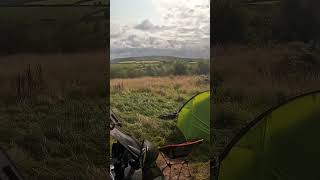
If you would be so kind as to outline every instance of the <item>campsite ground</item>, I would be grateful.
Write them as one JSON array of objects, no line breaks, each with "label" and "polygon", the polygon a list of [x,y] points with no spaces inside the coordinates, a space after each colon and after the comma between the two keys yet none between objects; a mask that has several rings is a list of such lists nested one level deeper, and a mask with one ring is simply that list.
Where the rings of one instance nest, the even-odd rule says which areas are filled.
[{"label": "campsite ground", "polygon": [[104,112],[107,100],[107,85],[105,54],[104,50],[86,53],[56,54],[19,54],[0,57],[0,146],[7,151],[26,179],[36,180],[51,179],[107,179],[106,156],[107,149],[106,144],[106,116]]},{"label": "campsite ground", "polygon": [[218,92],[214,99],[214,117],[213,128],[211,132],[214,152],[215,156],[219,154],[241,128],[247,124],[260,114],[266,111],[270,108],[289,98],[308,92],[320,89],[320,53],[319,49],[310,50],[310,45],[299,42],[294,42],[280,45],[272,45],[265,47],[256,47],[240,45],[214,47],[215,60],[212,66],[213,70],[212,79],[216,85],[214,89]]},{"label": "campsite ground", "polygon": [[[187,76],[175,76],[153,77],[124,78],[122,79],[112,79],[110,83],[111,93],[111,108],[123,119],[123,128],[124,130],[140,140],[146,139],[159,146],[172,142],[183,141],[182,135],[178,133],[175,121],[162,121],[157,117],[160,115],[176,111],[184,102],[194,95],[198,93],[209,89],[209,81],[207,81],[205,76],[195,75],[189,75]],[[208,179],[209,175],[208,150],[209,145],[205,144],[194,152],[191,156],[191,169],[194,175],[198,179]],[[159,166],[163,167],[163,161],[158,159]]]}]

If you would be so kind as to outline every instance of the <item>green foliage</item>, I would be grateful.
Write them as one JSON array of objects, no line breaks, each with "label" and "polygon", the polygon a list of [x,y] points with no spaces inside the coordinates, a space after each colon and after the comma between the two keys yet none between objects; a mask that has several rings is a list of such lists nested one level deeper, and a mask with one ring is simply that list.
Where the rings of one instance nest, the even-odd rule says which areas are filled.
[{"label": "green foliage", "polygon": [[198,64],[198,74],[207,74],[205,75],[210,74],[210,63],[200,62]]},{"label": "green foliage", "polygon": [[174,65],[174,74],[177,75],[182,75],[187,74],[187,68],[185,64],[184,63],[176,62]]}]

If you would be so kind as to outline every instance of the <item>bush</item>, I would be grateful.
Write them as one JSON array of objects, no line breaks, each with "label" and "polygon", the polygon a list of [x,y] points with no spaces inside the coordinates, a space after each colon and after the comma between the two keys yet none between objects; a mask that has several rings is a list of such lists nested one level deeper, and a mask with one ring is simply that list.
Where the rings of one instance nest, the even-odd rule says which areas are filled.
[{"label": "bush", "polygon": [[174,66],[174,74],[177,75],[183,75],[187,73],[187,68],[185,64],[178,62],[176,62]]},{"label": "bush", "polygon": [[203,62],[199,62],[198,65],[198,74],[209,74],[210,72],[210,64],[208,63]]}]

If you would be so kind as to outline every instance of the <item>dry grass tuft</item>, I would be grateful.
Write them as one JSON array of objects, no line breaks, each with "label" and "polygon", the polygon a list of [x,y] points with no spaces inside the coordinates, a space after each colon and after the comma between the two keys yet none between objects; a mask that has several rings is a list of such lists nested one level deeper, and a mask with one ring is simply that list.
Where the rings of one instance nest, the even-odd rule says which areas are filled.
[{"label": "dry grass tuft", "polygon": [[118,90],[136,90],[146,88],[154,92],[161,93],[165,94],[166,92],[161,89],[165,89],[163,88],[177,90],[186,92],[192,90],[200,90],[204,89],[204,87],[208,86],[208,83],[206,82],[201,83],[201,76],[171,76],[169,77],[146,77],[127,79],[112,79],[110,83],[111,91]]}]

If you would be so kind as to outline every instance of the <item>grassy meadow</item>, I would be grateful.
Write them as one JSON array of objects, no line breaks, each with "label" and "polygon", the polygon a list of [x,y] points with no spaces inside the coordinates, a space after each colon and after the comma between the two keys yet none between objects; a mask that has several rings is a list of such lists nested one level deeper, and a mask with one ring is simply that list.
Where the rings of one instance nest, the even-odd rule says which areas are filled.
[{"label": "grassy meadow", "polygon": [[107,179],[106,154],[107,150],[106,143],[106,116],[108,96],[106,71],[105,52],[103,50],[84,53],[56,54],[17,54],[0,57],[0,81],[1,87],[0,92],[0,147],[6,150],[26,179],[36,180],[51,179],[84,179]]},{"label": "grassy meadow", "polygon": [[[165,114],[177,111],[189,98],[198,93],[208,90],[210,85],[207,75],[192,75],[188,74],[184,75],[171,75],[160,74],[151,76],[144,75],[144,76],[120,78],[112,78],[110,84],[110,97],[111,107],[114,111],[123,121],[123,130],[137,138],[140,142],[144,139],[151,141],[155,146],[159,147],[166,144],[183,142],[183,134],[177,129],[175,121],[164,121],[159,119],[159,116]],[[196,179],[209,179],[209,158],[208,153],[209,144],[204,144],[194,151],[190,157],[191,161],[191,169]],[[111,64],[111,78],[115,68],[123,67],[122,71],[125,72],[126,68],[137,71],[144,72],[142,66],[153,66],[160,67],[165,62],[149,62],[145,64],[141,63],[122,64]],[[161,68],[168,70],[170,67],[174,67],[174,63],[172,61],[170,66],[169,64]],[[189,66],[187,62],[183,65]]]}]

